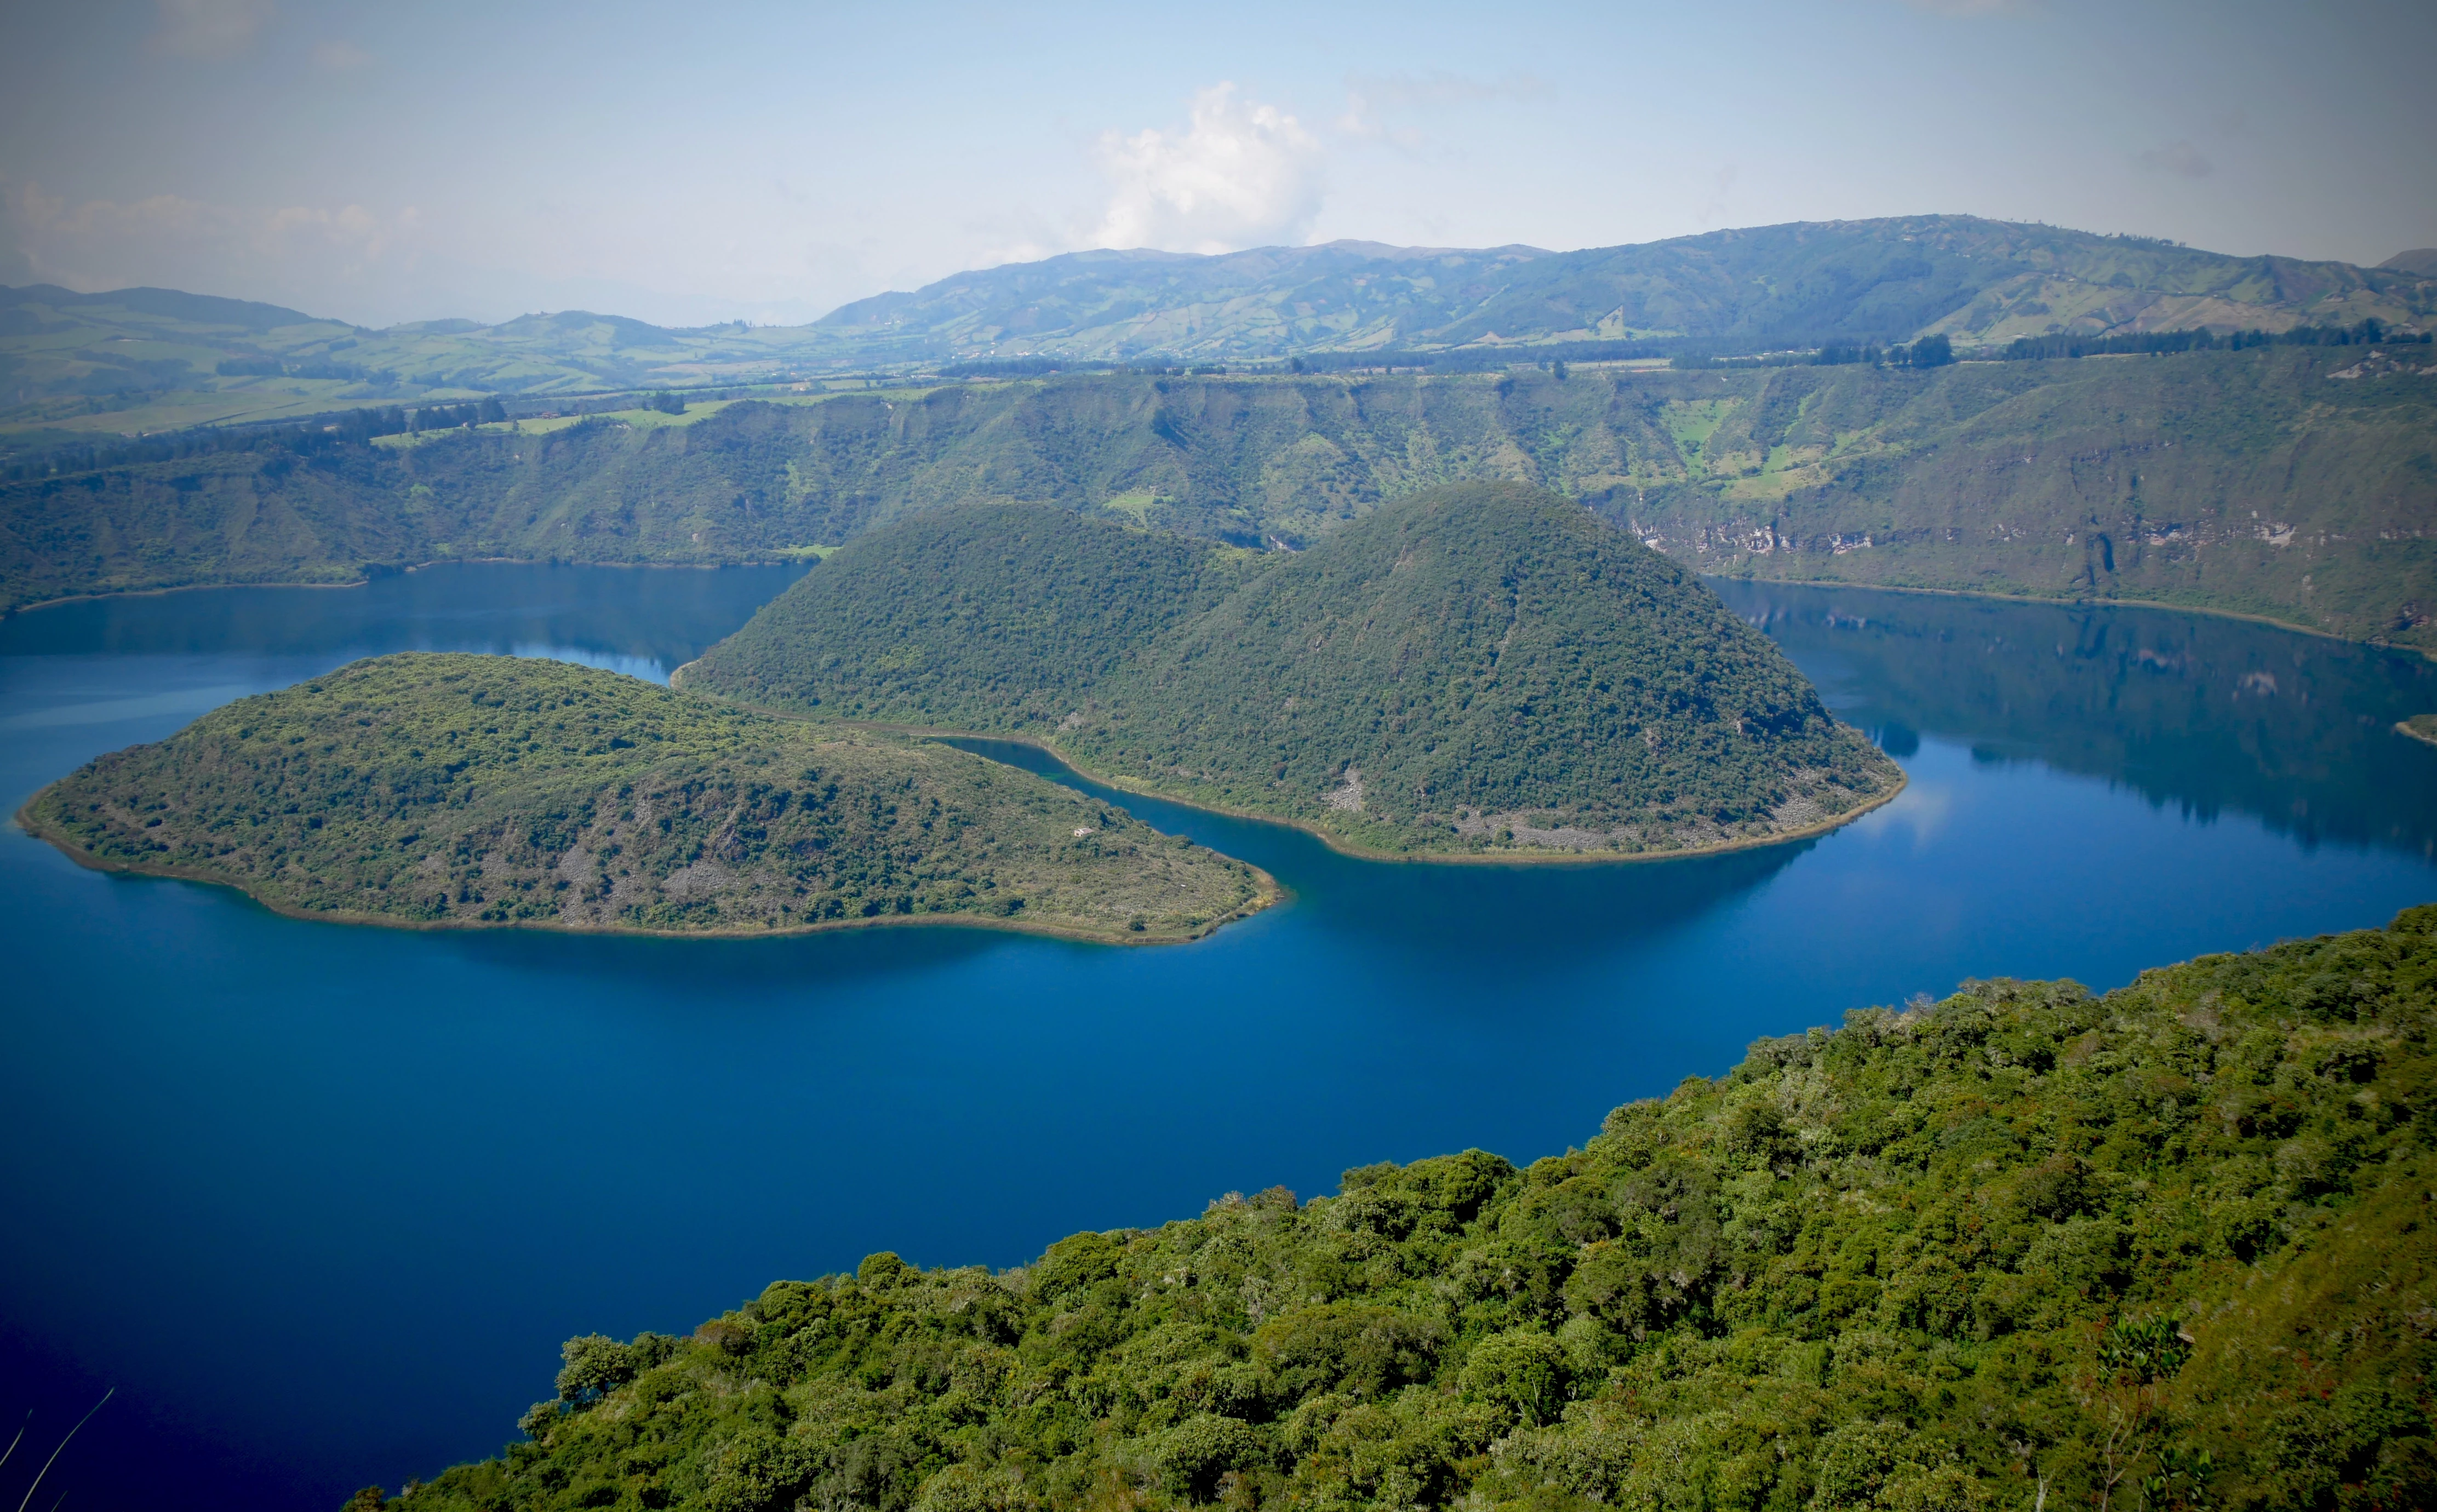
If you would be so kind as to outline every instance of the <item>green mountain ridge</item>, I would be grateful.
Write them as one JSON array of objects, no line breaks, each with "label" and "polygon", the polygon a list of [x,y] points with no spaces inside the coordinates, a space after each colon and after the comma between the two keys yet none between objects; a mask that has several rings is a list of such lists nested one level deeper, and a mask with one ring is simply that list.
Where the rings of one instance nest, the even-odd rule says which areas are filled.
[{"label": "green mountain ridge", "polygon": [[1466,483],[1427,491],[1376,509],[1303,553],[1253,555],[1035,506],[934,511],[850,544],[686,671],[687,687],[819,716],[1026,735],[1120,785],[1308,825],[1348,849],[1386,854],[1669,853],[1769,841],[1837,823],[1895,794],[1902,775],[1856,732],[1836,725],[1795,668],[1685,571],[1566,501],[1510,483]]},{"label": "green mountain ridge", "polygon": [[2437,362],[2418,348],[2275,347],[2163,356],[1955,364],[1926,370],[1806,366],[1710,372],[1587,370],[1452,376],[1183,378],[1113,374],[906,389],[784,404],[755,401],[442,434],[407,448],[315,439],[0,482],[0,605],[202,583],[354,581],[366,571],[466,556],[716,565],[833,546],[921,509],[1020,501],[1099,511],[1242,547],[1307,546],[1388,500],[1449,482],[1500,478],[1572,496],[1702,571],[2075,599],[2142,600],[2249,613],[2353,638],[2436,648]]},{"label": "green mountain ridge", "polygon": [[149,289],[83,295],[46,285],[0,291],[0,432],[28,443],[314,414],[349,407],[510,395],[533,400],[605,391],[818,381],[847,370],[915,370],[956,360],[1022,357],[1123,361],[1272,361],[1299,354],[1524,347],[1589,341],[1750,351],[1832,341],[1894,343],[1942,333],[1970,347],[2025,336],[2352,325],[2366,318],[2416,330],[2437,313],[2437,277],[2407,255],[2381,267],[2202,252],[2162,241],[1947,215],[1737,229],[1632,246],[1580,250],[1401,248],[1354,241],[1211,255],[1103,250],[958,273],[918,290],[855,301],[805,326],[671,328],[584,310],[528,315],[492,325],[447,319],[370,330],[267,305]]},{"label": "green mountain ridge", "polygon": [[1205,360],[1380,348],[1426,350],[1484,343],[1692,338],[1751,349],[1837,341],[1902,342],[1935,333],[1975,343],[2002,343],[2021,335],[2349,325],[2368,316],[2406,326],[2437,313],[2437,286],[2419,271],[2207,253],[2167,242],[1949,215],[1853,221],[1799,222],[1561,254],[1518,247],[1462,251],[1343,242],[1188,259],[1166,254],[1094,252],[954,276],[917,290],[856,302],[824,318],[816,328],[851,335],[900,355],[1008,356],[1039,353],[1120,360],[1160,354]]},{"label": "green mountain ridge", "polygon": [[27,827],[90,867],[224,883],[295,916],[426,927],[503,925],[619,932],[765,933],[887,922],[980,923],[1113,941],[1186,940],[1267,905],[1275,889],[1262,874],[1026,773],[937,745],[797,725],[704,703],[621,675],[545,660],[412,652],[363,660],[284,692],[237,700],[160,743],[107,755],[38,793],[19,814]]},{"label": "green mountain ridge", "polygon": [[1759,1041],[1732,1072],[1614,1110],[1584,1146],[1517,1168],[1481,1152],[1348,1170],[1332,1197],[1227,1193],[1194,1219],[1066,1238],[1023,1267],[921,1269],[881,1252],[850,1275],[779,1283],[685,1336],[570,1339],[553,1395],[524,1415],[520,1442],[392,1497],[368,1487],[349,1512],[516,1512],[680,1506],[729,1512],[851,1505],[885,1512],[1454,1507],[1569,1512],[1613,1507],[1972,1509],[2056,1504],[2266,1512],[2426,1505],[2437,1493],[2437,1427],[2431,1424],[2430,1035],[2437,1008],[2437,907],[2374,928],[2157,969],[2101,997],[2069,982],[1971,981],[1939,1004],[1849,1013],[1842,1028]]}]

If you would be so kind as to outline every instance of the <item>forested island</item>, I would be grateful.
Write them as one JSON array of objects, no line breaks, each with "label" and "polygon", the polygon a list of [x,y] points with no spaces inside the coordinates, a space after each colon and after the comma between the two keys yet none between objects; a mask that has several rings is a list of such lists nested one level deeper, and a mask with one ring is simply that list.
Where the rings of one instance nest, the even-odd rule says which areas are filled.
[{"label": "forested island", "polygon": [[1857,731],[1834,722],[1800,673],[1686,571],[1567,500],[1511,483],[1470,483],[1428,490],[1371,511],[1301,553],[1254,554],[1068,512],[1016,505],[932,512],[848,545],[687,670],[685,686],[812,716],[1033,738],[1114,784],[1306,826],[1359,854],[1429,857],[1674,854],[1783,839],[1849,819],[1901,789],[1902,772]]},{"label": "forested island", "polygon": [[2436,1173],[2426,1102],[2437,1077],[2437,906],[2376,928],[2164,967],[2100,997],[2070,982],[1970,981],[1943,1002],[1849,1013],[1843,1028],[1757,1042],[1735,1070],[1612,1112],[1585,1145],[1519,1169],[1481,1152],[1347,1170],[1338,1194],[1303,1203],[1284,1189],[1218,1198],[1198,1219],[1066,1238],[1026,1267],[924,1269],[875,1253],[851,1275],[780,1283],[686,1335],[569,1340],[554,1394],[524,1415],[522,1442],[394,1497],[360,1492],[353,1512],[693,1506],[722,1512],[850,1505],[885,1512],[1045,1512],[1067,1508],[1456,1506],[1585,1512],[1595,1506],[2300,1508],[2422,1506],[2437,1488],[2429,1190]]},{"label": "forested island", "polygon": [[366,659],[283,692],[239,699],[163,742],[104,756],[35,795],[18,815],[26,827],[90,867],[227,884],[293,916],[428,927],[497,925],[674,934],[756,934],[915,921],[987,924],[1111,941],[1184,941],[1270,904],[1277,890],[1268,876],[1027,773],[940,745],[833,727],[817,730],[682,695],[630,677],[548,660],[420,652]]}]

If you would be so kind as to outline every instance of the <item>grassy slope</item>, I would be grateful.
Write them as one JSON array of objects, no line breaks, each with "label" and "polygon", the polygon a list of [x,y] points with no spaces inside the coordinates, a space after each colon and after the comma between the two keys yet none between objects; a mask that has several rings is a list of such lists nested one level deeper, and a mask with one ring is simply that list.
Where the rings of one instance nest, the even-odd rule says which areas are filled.
[{"label": "grassy slope", "polygon": [[1111,939],[1185,939],[1265,903],[1271,888],[1262,875],[1027,774],[939,746],[807,728],[706,703],[622,676],[542,660],[412,653],[365,660],[285,692],[238,700],[163,742],[105,756],[41,792],[22,811],[29,826],[90,866],[224,882],[294,915],[414,925],[517,924],[590,930],[761,932],[917,917],[987,923]]},{"label": "grassy slope", "polygon": [[777,405],[741,402],[687,427],[646,431],[595,420],[543,435],[459,434],[394,454],[365,447],[296,461],[246,453],[0,484],[0,600],[19,605],[71,593],[199,582],[345,578],[370,563],[482,554],[621,561],[728,562],[831,543],[924,508],[1006,501],[1116,508],[1169,529],[1245,545],[1311,543],[1387,499],[1444,482],[1494,477],[1552,488],[1591,503],[1701,570],[2065,597],[2136,598],[2256,613],[2338,634],[2437,647],[2437,377],[2389,370],[2344,380],[2359,349],[2271,348],[2163,358],[1959,365],[1918,374],[1860,368],[1422,378],[1166,379],[1113,375]]},{"label": "grassy slope", "polygon": [[1613,849],[1629,854],[1744,843],[1830,821],[1896,789],[1898,772],[1853,731],[1835,726],[1793,665],[1681,570],[1563,500],[1513,485],[1466,483],[1396,501],[1297,554],[1262,557],[1032,505],[939,511],[874,532],[793,588],[686,673],[689,686],[828,717],[1020,734],[1047,742],[1093,772],[1139,789],[1310,825],[1357,849],[1394,853]]},{"label": "grassy slope", "polygon": [[1936,1007],[1850,1013],[1843,1029],[1761,1042],[1732,1073],[1614,1111],[1586,1146],[1518,1169],[1481,1152],[1347,1171],[1341,1194],[1301,1204],[1284,1190],[1218,1200],[1198,1219],[1064,1239],[1026,1269],[920,1271],[875,1254],[853,1275],[780,1284],[685,1338],[570,1340],[557,1397],[526,1415],[527,1440],[386,1503],[406,1512],[680,1505],[734,1512],[808,1504],[926,1512],[1449,1505],[1584,1512],[1592,1507],[2055,1507],[2113,1504],[2265,1509],[2425,1505],[2437,1494],[2430,1188],[2437,907],[2376,929],[2166,967],[2097,999],[2070,983],[1971,982]]}]

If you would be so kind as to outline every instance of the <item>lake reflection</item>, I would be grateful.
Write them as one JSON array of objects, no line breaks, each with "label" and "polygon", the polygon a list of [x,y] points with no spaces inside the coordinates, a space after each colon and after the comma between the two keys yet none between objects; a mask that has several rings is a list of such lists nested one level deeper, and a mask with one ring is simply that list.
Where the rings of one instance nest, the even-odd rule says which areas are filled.
[{"label": "lake reflection", "polygon": [[2437,789],[2429,747],[2397,734],[2393,726],[2410,715],[2437,712],[2437,663],[2420,655],[2270,629],[2246,621],[2144,607],[2049,605],[1719,580],[1711,585],[1733,609],[1768,632],[1815,680],[1844,719],[1876,730],[1897,754],[1914,730],[1964,740],[1988,760],[2027,760],[2108,779],[2204,818],[2231,809],[2304,840],[2376,843],[2437,857]]},{"label": "lake reflection", "polygon": [[[220,888],[92,874],[13,829],[0,835],[0,944],[10,963],[0,1060],[0,1415],[33,1410],[44,1446],[111,1382],[121,1388],[44,1487],[71,1504],[313,1509],[496,1449],[549,1382],[567,1335],[683,1329],[781,1275],[817,1275],[888,1247],[922,1263],[1022,1261],[1061,1233],[1186,1216],[1226,1189],[1328,1190],[1346,1166],[1481,1146],[1523,1161],[1583,1140],[1610,1106],[1730,1065],[1745,1044],[1981,975],[2069,976],[2107,988],[2159,961],[2383,920],[2437,893],[2428,850],[2437,752],[2382,733],[2431,687],[2422,664],[2231,621],[1724,584],[1908,769],[1907,792],[1855,824],[1808,842],[1705,859],[1586,867],[1440,867],[1354,862],[1301,833],[1109,794],[1140,816],[1267,868],[1291,890],[1285,905],[1190,946],[1119,948],[938,927],[723,941],[359,929],[280,919]],[[462,566],[344,591],[221,590],[67,607],[0,623],[0,793],[10,805],[97,752],[165,735],[205,709],[373,653],[415,647],[551,654],[664,678],[794,575]],[[1034,751],[995,752],[1075,782]]]}]

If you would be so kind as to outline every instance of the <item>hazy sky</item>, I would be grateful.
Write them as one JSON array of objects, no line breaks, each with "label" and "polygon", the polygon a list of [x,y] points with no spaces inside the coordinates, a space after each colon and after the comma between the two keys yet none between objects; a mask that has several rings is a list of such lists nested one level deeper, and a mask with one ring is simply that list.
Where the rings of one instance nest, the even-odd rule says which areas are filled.
[{"label": "hazy sky", "polygon": [[365,324],[587,307],[669,324],[807,320],[846,300],[979,266],[1106,244],[1207,250],[1356,237],[1405,244],[1596,246],[1784,220],[1949,211],[2169,237],[2205,247],[2370,262],[2437,242],[2437,3],[2144,4],[2137,0],[1790,0],[1747,4],[904,6],[496,3],[349,6],[293,0],[182,0],[47,5],[0,0],[0,281],[100,289],[145,283],[270,300]]}]

